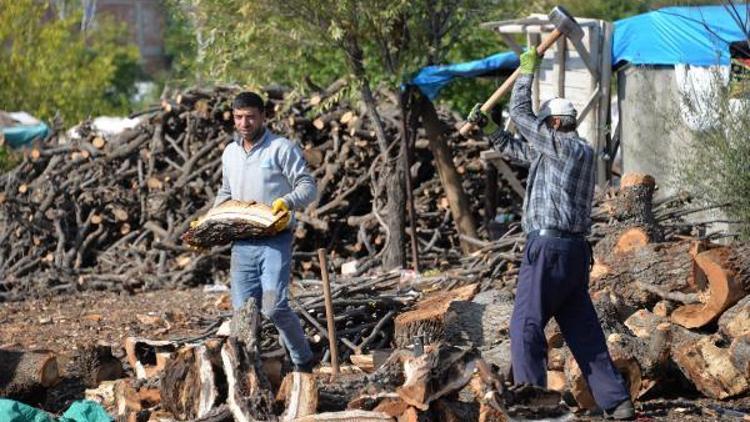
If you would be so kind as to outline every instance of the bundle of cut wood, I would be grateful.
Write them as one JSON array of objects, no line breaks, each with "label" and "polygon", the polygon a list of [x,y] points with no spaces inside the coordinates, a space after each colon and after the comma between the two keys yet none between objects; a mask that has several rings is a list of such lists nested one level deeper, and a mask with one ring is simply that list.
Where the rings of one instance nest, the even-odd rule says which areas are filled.
[{"label": "bundle of cut wood", "polygon": [[254,202],[248,202],[229,200],[213,208],[203,216],[191,224],[189,229],[181,236],[181,240],[189,245],[200,247],[207,247],[227,244],[235,240],[240,240],[255,237],[265,237],[277,234],[274,225],[277,221],[286,216],[288,212],[273,214],[271,208],[267,205]]}]

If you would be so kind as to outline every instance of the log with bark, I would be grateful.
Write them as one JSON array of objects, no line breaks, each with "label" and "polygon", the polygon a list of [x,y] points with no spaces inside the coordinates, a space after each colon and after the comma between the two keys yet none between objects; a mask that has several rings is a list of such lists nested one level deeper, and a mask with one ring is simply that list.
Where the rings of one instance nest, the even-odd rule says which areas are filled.
[{"label": "log with bark", "polygon": [[0,396],[31,401],[37,401],[40,397],[33,397],[45,393],[47,388],[59,381],[60,375],[58,370],[57,357],[54,353],[47,351],[30,351],[10,349],[0,349]]}]

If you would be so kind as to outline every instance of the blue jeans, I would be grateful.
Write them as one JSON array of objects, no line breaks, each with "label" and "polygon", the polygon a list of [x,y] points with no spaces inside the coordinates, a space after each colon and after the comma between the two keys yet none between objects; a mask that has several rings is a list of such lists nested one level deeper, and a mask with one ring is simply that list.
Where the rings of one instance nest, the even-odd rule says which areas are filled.
[{"label": "blue jeans", "polygon": [[238,310],[249,298],[253,298],[264,316],[274,323],[284,344],[288,349],[292,360],[296,365],[308,362],[313,356],[299,319],[288,303],[288,284],[290,279],[292,232],[288,230],[278,235],[267,238],[248,239],[234,242],[231,254],[231,290],[233,307]]},{"label": "blue jeans", "polygon": [[510,327],[513,376],[516,384],[526,383],[546,387],[546,373],[547,347],[544,329],[551,316],[556,319],[564,338],[581,370],[599,407],[603,409],[611,409],[630,397],[622,377],[613,365],[602,329],[588,291],[590,250],[585,240],[548,237],[534,237],[527,241],[518,277],[516,297]]}]

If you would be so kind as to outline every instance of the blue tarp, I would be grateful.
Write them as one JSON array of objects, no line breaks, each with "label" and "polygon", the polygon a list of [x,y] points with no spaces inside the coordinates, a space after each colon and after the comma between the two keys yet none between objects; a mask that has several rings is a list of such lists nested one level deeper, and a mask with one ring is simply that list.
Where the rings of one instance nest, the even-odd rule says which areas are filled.
[{"label": "blue tarp", "polygon": [[17,148],[28,144],[35,139],[44,139],[49,133],[50,129],[45,123],[40,123],[35,125],[22,125],[7,127],[0,127],[0,131],[3,135],[6,143],[12,147]]},{"label": "blue tarp", "polygon": [[[612,64],[615,65],[622,61],[640,65],[663,65],[686,64],[701,66],[726,65],[730,62],[729,43],[746,39],[746,35],[724,6],[704,6],[702,7],[670,7],[616,21],[612,47]],[[742,20],[745,21],[750,4],[736,5]],[[744,30],[750,33],[750,25]]]},{"label": "blue tarp", "polygon": [[[702,7],[670,7],[624,19],[615,22],[612,50],[612,66],[622,62],[644,65],[671,65],[679,63],[704,66],[729,63],[729,42],[746,39],[746,35],[723,6],[704,6]],[[517,56],[512,52],[503,52],[478,60],[463,63],[424,67],[410,82],[418,86],[423,93],[431,99],[435,99],[442,87],[457,77],[473,77],[491,74],[498,71],[515,69],[519,64]],[[735,5],[744,21],[750,5]]]},{"label": "blue tarp", "polygon": [[424,95],[433,100],[438,94],[441,88],[452,80],[457,77],[475,77],[490,74],[502,70],[514,70],[519,64],[519,60],[517,55],[513,52],[502,52],[487,57],[483,59],[467,62],[447,65],[435,65],[422,68],[416,76],[412,79],[411,83],[418,86]]}]

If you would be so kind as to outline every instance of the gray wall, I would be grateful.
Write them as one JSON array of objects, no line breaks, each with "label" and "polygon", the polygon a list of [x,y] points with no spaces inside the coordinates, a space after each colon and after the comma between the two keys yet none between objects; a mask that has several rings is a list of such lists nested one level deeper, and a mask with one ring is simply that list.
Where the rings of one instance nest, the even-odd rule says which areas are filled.
[{"label": "gray wall", "polygon": [[679,95],[674,76],[674,69],[670,66],[630,66],[617,74],[619,104],[620,110],[622,164],[624,173],[633,172],[647,173],[654,176],[659,187],[657,198],[679,190],[679,185],[674,175],[674,156],[679,153],[679,146],[682,140],[693,135],[679,123]]}]

